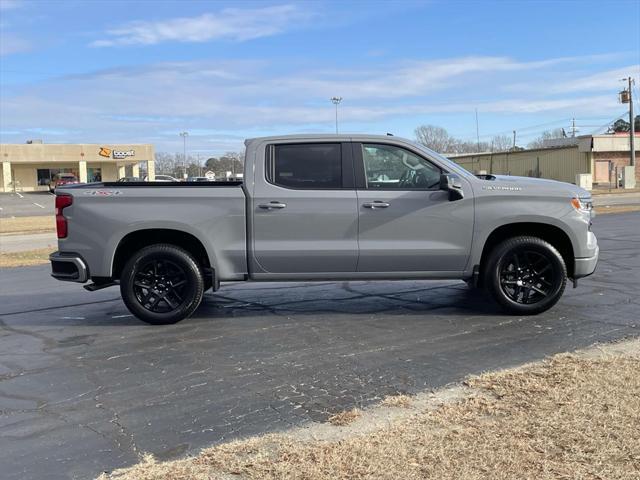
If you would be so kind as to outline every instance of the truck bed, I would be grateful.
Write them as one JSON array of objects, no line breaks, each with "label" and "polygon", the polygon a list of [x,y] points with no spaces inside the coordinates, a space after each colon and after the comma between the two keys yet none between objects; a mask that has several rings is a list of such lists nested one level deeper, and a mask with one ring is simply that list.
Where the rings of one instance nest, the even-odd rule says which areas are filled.
[{"label": "truck bed", "polygon": [[127,247],[127,239],[130,234],[142,235],[148,238],[162,238],[171,232],[178,232],[189,235],[202,244],[208,255],[212,266],[223,280],[243,279],[247,271],[246,232],[246,197],[240,181],[228,182],[102,182],[76,185],[58,189],[57,195],[66,194],[73,196],[73,204],[64,210],[68,223],[68,237],[59,240],[59,251],[79,253],[88,265],[91,277],[110,277],[113,273],[115,255],[121,245]]}]

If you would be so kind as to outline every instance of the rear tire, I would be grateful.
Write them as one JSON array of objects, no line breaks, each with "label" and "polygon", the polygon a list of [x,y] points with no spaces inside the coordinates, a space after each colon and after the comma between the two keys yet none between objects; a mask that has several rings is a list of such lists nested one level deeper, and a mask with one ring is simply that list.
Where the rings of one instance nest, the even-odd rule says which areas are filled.
[{"label": "rear tire", "polygon": [[144,248],[135,253],[126,264],[121,275],[120,289],[123,300],[129,311],[142,321],[156,325],[174,324],[192,315],[202,301],[204,286],[202,271],[199,265],[190,253],[183,249],[169,244],[156,244]]},{"label": "rear tire", "polygon": [[489,255],[485,270],[484,283],[496,301],[509,313],[519,315],[533,315],[546,311],[558,302],[564,291],[567,279],[567,272],[565,263],[562,256],[555,247],[540,238],[529,236],[520,236],[505,240],[494,248]]}]

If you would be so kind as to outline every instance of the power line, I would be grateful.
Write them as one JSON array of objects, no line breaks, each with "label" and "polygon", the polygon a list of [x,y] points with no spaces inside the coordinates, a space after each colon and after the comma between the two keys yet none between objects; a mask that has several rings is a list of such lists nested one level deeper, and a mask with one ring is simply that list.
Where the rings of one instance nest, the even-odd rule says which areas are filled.
[{"label": "power line", "polygon": [[[550,126],[571,121],[573,118],[566,118],[564,119],[556,120],[539,124],[515,128],[519,136],[521,132],[529,130],[546,126]],[[514,129],[507,130],[480,135],[480,138],[486,138],[495,136],[500,135],[512,134]],[[457,136],[464,138],[468,138],[473,136],[475,134],[458,134]]]}]

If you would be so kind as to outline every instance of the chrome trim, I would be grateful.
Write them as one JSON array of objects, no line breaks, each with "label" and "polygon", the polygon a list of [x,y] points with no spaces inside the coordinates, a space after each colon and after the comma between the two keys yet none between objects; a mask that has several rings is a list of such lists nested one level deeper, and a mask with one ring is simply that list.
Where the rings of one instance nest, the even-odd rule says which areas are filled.
[{"label": "chrome trim", "polygon": [[83,260],[78,256],[71,254],[64,255],[59,252],[54,252],[49,257],[50,262],[57,262],[70,263],[75,264],[78,274],[55,274],[52,272],[52,277],[62,281],[71,281],[81,283],[87,282],[89,277],[87,267]]}]

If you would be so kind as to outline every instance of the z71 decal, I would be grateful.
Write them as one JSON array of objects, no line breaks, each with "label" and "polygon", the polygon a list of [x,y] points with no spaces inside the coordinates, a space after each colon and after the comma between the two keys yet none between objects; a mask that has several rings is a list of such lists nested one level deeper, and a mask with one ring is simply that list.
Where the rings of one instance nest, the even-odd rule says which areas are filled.
[{"label": "z71 decal", "polygon": [[85,195],[102,196],[110,196],[119,195],[123,192],[116,190],[91,190],[89,191],[85,191],[84,193]]}]

